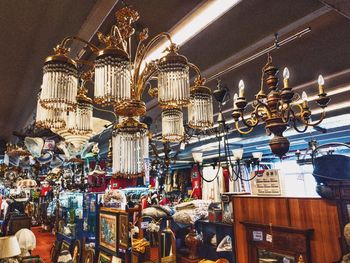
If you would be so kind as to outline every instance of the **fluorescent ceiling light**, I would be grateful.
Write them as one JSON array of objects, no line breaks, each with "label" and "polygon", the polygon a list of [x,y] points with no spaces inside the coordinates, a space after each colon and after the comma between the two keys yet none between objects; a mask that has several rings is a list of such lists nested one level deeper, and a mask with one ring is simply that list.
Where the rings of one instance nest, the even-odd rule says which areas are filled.
[{"label": "fluorescent ceiling light", "polygon": [[[207,27],[213,22],[219,18],[229,10],[240,2],[242,0],[208,0],[197,9],[181,21],[169,32],[171,35],[174,43],[181,46]],[[170,44],[166,41],[162,41],[145,59],[148,62],[155,59],[159,59],[166,48]]]}]

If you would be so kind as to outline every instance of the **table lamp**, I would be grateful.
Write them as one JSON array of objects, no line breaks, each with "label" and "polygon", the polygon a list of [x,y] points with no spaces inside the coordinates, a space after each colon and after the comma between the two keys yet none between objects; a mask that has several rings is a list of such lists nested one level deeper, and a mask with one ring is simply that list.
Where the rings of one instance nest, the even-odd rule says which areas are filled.
[{"label": "table lamp", "polygon": [[17,262],[17,260],[15,259],[11,259],[13,258],[19,255],[20,255],[21,251],[16,237],[14,236],[7,236],[3,237],[0,237],[0,256],[1,262]]}]

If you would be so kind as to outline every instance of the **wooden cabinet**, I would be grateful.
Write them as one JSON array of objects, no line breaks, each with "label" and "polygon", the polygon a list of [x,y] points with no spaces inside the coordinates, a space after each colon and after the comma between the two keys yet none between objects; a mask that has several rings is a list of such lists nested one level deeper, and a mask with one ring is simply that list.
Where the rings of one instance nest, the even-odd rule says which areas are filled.
[{"label": "wooden cabinet", "polygon": [[234,229],[236,244],[236,252],[237,262],[242,263],[251,263],[248,260],[248,243],[246,226],[240,222],[250,222],[267,225],[300,229],[313,229],[313,234],[310,239],[310,250],[311,262],[316,263],[327,263],[338,262],[342,255],[340,239],[341,237],[341,228],[337,211],[337,204],[333,201],[329,201],[319,198],[295,198],[273,197],[239,196],[233,196],[234,225]]},{"label": "wooden cabinet", "polygon": [[288,227],[274,226],[249,222],[240,222],[246,227],[246,237],[248,245],[248,254],[249,262],[255,263],[266,262],[284,262],[295,263],[302,262],[309,263],[311,262],[310,251],[310,240],[313,230],[311,229],[304,229]]}]

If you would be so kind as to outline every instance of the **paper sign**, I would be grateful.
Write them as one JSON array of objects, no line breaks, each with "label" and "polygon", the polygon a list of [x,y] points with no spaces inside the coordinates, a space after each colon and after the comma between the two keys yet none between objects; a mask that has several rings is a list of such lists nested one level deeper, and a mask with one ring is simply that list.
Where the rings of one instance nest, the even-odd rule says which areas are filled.
[{"label": "paper sign", "polygon": [[266,234],[266,241],[272,243],[272,235],[268,234]]},{"label": "paper sign", "polygon": [[263,241],[263,232],[261,231],[253,231],[253,240],[256,241]]},{"label": "paper sign", "polygon": [[148,227],[149,223],[150,222],[141,222],[141,229],[146,229]]}]

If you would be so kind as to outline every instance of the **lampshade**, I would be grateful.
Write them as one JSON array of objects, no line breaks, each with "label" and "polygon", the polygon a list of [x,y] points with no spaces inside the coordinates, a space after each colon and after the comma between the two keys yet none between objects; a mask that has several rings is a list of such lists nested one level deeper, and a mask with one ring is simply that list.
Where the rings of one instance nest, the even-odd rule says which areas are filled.
[{"label": "lampshade", "polygon": [[57,111],[71,111],[74,109],[76,102],[76,97],[78,85],[78,73],[76,63],[71,59],[66,56],[69,50],[57,48],[59,49],[55,49],[55,55],[47,57],[43,68],[43,76],[42,89],[40,97],[40,102],[43,107],[47,109],[54,109]]},{"label": "lampshade", "polygon": [[20,247],[16,237],[14,236],[6,236],[4,237],[0,237],[0,259],[9,258],[17,256],[21,253]]},{"label": "lampshade", "polygon": [[235,160],[242,160],[244,151],[243,148],[240,148],[232,150],[233,156]]},{"label": "lampshade", "polygon": [[129,117],[121,121],[121,123],[117,125],[116,130],[116,134],[112,138],[113,163],[112,167],[113,172],[116,176],[128,178],[140,177],[144,175],[144,159],[148,157],[148,147],[149,143],[148,138],[148,133],[147,126],[144,124],[139,122],[137,119]]},{"label": "lampshade", "polygon": [[171,51],[164,57],[160,61],[158,67],[159,71],[158,80],[158,100],[161,105],[170,105],[185,106],[189,104],[190,93],[189,78],[189,68],[187,58],[181,55],[180,55],[175,51]]},{"label": "lampshade", "polygon": [[117,48],[113,48],[109,47],[100,51],[97,56],[95,62],[95,79],[94,94],[96,103],[100,104],[104,106],[120,102],[131,99],[131,79],[130,64],[128,56],[125,52]]},{"label": "lampshade", "polygon": [[188,124],[191,128],[198,129],[205,129],[213,126],[213,111],[212,94],[210,89],[204,86],[196,86],[191,88],[190,103],[188,109]]},{"label": "lampshade", "polygon": [[37,186],[37,184],[35,180],[31,179],[22,179],[24,180],[20,180],[17,184],[17,187],[22,188],[33,188]]},{"label": "lampshade", "polygon": [[15,235],[18,241],[20,249],[25,253],[29,251],[27,250],[33,250],[36,246],[36,238],[33,232],[30,230],[26,228],[24,228],[17,231]]},{"label": "lampshade", "polygon": [[253,152],[252,154],[253,158],[258,160],[261,161],[262,159],[263,153],[261,152]]},{"label": "lampshade", "polygon": [[42,138],[38,137],[32,138],[34,137],[25,137],[24,142],[25,145],[27,149],[31,154],[34,157],[40,157],[41,155],[42,150],[44,146],[44,141]]},{"label": "lampshade", "polygon": [[201,152],[192,152],[192,156],[195,162],[198,163],[202,163],[203,161],[203,153]]},{"label": "lampshade", "polygon": [[93,124],[92,120],[93,116],[93,109],[92,100],[88,97],[86,95],[87,91],[88,90],[84,88],[80,88],[77,97],[77,104],[76,109],[72,112],[69,113],[68,118],[68,131],[73,134],[77,134],[82,135],[92,133],[93,129]]},{"label": "lampshade", "polygon": [[181,141],[184,137],[183,116],[183,114],[180,108],[166,108],[168,109],[163,109],[162,114],[162,140],[168,142],[176,142]]}]

